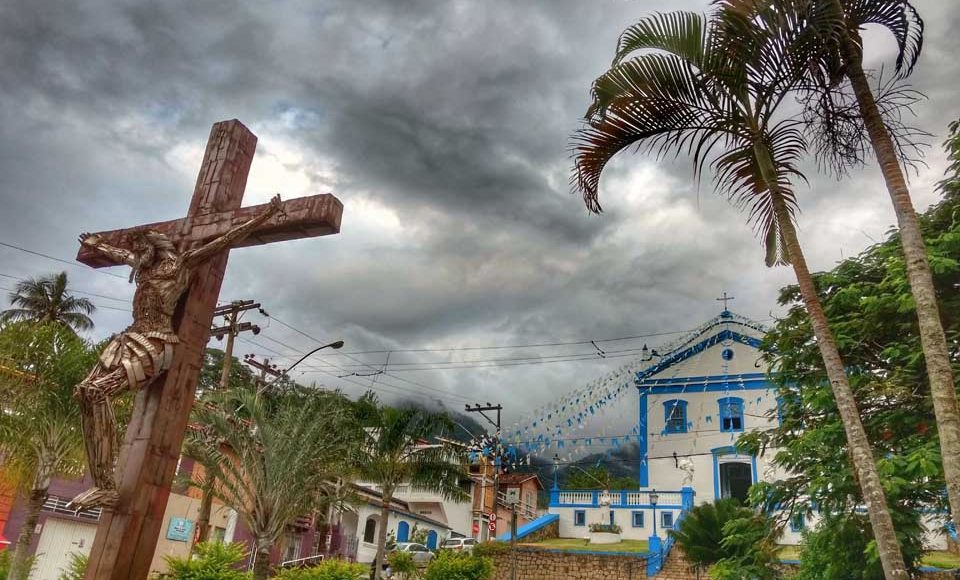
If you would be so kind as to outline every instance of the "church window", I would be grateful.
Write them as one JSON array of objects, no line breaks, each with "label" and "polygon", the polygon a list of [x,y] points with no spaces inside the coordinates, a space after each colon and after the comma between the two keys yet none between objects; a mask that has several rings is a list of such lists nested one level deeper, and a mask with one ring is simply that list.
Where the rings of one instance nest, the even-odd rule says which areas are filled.
[{"label": "church window", "polygon": [[610,509],[609,514],[609,525],[612,526],[616,525],[615,520],[615,511]]},{"label": "church window", "polygon": [[797,533],[801,532],[805,526],[805,517],[803,513],[793,515],[790,520],[790,528],[792,532]]},{"label": "church window", "polygon": [[633,511],[632,514],[632,524],[634,528],[644,528],[644,511]]},{"label": "church window", "polygon": [[743,431],[744,427],[743,412],[743,400],[736,397],[726,397],[719,400],[719,410],[721,431],[726,432]]},{"label": "church window", "polygon": [[574,526],[581,527],[586,525],[586,514],[585,510],[574,510]]},{"label": "church window", "polygon": [[674,516],[673,512],[666,511],[661,513],[661,527],[665,529],[672,529],[674,524]]},{"label": "church window", "polygon": [[664,431],[667,433],[687,433],[687,402],[682,400],[671,400],[663,403],[665,411],[665,424]]}]

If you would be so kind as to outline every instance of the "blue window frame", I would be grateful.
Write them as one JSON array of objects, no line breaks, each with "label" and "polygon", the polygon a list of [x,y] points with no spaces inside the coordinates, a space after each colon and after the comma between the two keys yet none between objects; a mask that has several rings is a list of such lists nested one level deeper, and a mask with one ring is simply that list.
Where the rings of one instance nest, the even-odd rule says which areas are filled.
[{"label": "blue window frame", "polygon": [[718,400],[720,421],[720,430],[723,432],[738,432],[744,430],[743,399],[736,397],[725,397]]},{"label": "blue window frame", "polygon": [[632,527],[637,528],[644,528],[645,524],[644,520],[645,512],[641,511],[633,511],[632,514]]},{"label": "blue window frame", "polygon": [[800,532],[805,528],[805,518],[804,514],[800,513],[801,514],[795,514],[791,517],[790,522],[790,530],[795,533]]},{"label": "blue window frame", "polygon": [[687,433],[687,401],[676,399],[663,402],[665,422],[664,433]]},{"label": "blue window frame", "polygon": [[661,527],[665,529],[672,529],[674,524],[674,516],[673,512],[669,511],[661,512]]},{"label": "blue window frame", "polygon": [[610,509],[609,514],[609,523],[611,526],[615,525],[615,511]]},{"label": "blue window frame", "polygon": [[574,510],[574,525],[578,527],[582,527],[586,525],[586,514],[585,510]]}]

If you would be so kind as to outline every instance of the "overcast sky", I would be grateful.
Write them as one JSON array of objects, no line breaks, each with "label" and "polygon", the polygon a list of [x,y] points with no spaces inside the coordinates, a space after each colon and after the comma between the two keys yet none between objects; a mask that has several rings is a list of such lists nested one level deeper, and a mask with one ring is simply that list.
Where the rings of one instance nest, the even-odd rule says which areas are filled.
[{"label": "overcast sky", "polygon": [[[687,159],[665,162],[624,154],[609,168],[600,190],[606,213],[592,216],[569,190],[568,139],[587,107],[589,83],[609,65],[619,32],[644,14],[666,7],[706,10],[708,1],[499,1],[187,2],[6,0],[0,11],[0,241],[71,261],[77,250],[76,235],[183,216],[212,122],[237,117],[260,137],[244,203],[263,203],[275,192],[286,198],[333,192],[345,205],[340,235],[233,251],[220,299],[258,299],[271,315],[305,334],[255,314],[248,317],[265,331],[238,344],[238,354],[252,352],[288,365],[320,340],[345,339],[344,353],[393,350],[385,376],[338,378],[347,373],[370,374],[386,362],[386,352],[314,357],[297,377],[359,394],[371,384],[385,396],[436,397],[454,409],[467,400],[502,402],[510,419],[623,363],[619,358],[564,361],[562,355],[593,352],[591,344],[528,348],[415,352],[401,350],[567,343],[686,330],[719,313],[721,291],[736,296],[732,309],[761,321],[776,312],[777,289],[792,281],[792,270],[764,268],[762,248],[743,218],[704,181],[697,188]],[[895,221],[878,170],[872,165],[839,183],[811,172],[811,186],[799,184],[801,239],[812,267],[822,269],[880,239]],[[945,165],[940,147],[948,121],[959,118],[960,4],[952,0],[917,0],[927,25],[924,53],[912,83],[930,98],[917,109],[916,125],[934,134],[926,168],[912,178],[913,199],[921,210],[933,202]],[[114,267],[112,276],[0,246],[0,288],[11,289],[17,279],[66,269],[75,289],[98,294],[93,339],[107,336],[129,324],[127,271]],[[869,65],[890,64],[891,44],[883,35],[869,35]],[[671,339],[667,336],[599,343],[607,351],[625,351]],[[436,362],[461,362],[438,371]]]}]

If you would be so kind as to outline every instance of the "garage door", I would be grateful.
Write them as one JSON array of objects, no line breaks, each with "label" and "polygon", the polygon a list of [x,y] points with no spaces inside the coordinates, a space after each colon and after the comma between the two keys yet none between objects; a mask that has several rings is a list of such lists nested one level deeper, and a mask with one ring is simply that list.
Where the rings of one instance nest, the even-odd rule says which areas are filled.
[{"label": "garage door", "polygon": [[34,570],[30,576],[31,580],[56,580],[61,572],[69,563],[71,553],[77,552],[89,555],[96,532],[96,525],[87,523],[55,518],[47,518],[42,528],[37,553],[37,559]]}]

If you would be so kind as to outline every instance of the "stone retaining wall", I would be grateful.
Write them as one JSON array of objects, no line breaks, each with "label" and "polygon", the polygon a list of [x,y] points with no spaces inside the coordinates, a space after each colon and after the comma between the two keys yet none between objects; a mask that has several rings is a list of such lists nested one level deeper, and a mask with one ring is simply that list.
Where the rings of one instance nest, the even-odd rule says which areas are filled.
[{"label": "stone retaining wall", "polygon": [[559,520],[557,520],[540,529],[518,540],[518,543],[537,543],[547,539],[556,538],[559,536]]},{"label": "stone retaining wall", "polygon": [[[646,571],[647,563],[645,557],[634,555],[606,554],[598,552],[573,552],[525,547],[516,548],[517,580],[635,580],[647,578]],[[511,580],[511,554],[507,552],[494,557],[495,570],[493,580]]]}]

